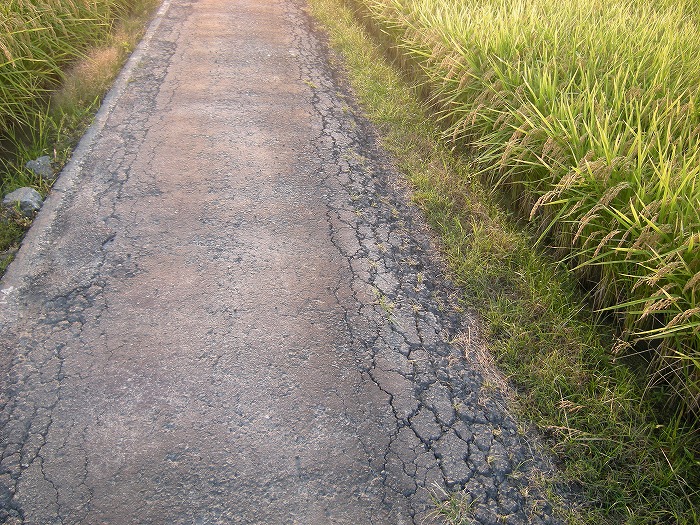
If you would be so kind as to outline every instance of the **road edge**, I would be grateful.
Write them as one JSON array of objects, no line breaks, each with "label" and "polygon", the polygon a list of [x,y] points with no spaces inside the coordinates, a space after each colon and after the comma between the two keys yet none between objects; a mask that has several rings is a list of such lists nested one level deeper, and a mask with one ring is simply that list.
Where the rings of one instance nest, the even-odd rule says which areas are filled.
[{"label": "road edge", "polygon": [[59,174],[43,205],[23,239],[19,250],[0,280],[0,323],[7,321],[7,306],[11,295],[20,286],[25,275],[26,261],[42,247],[46,233],[54,222],[66,197],[74,191],[83,172],[83,164],[86,157],[91,151],[97,137],[104,128],[107,121],[118,101],[125,91],[135,70],[139,65],[155,34],[170,9],[172,0],[163,0],[155,15],[149,23],[145,33],[125,63],[103,100],[91,124],[81,138],[74,150],[69,161]]}]

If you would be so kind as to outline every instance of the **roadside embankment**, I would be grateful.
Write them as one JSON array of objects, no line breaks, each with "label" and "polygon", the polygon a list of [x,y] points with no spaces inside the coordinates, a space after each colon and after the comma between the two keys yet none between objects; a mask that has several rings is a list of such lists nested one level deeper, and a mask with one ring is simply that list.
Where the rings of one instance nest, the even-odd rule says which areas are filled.
[{"label": "roadside embankment", "polygon": [[[73,0],[17,0],[0,5],[0,198],[21,187],[32,188],[45,196],[57,173],[70,156],[70,152],[89,123],[103,95],[107,90],[133,47],[143,33],[143,29],[158,0],[100,0],[88,2]],[[31,217],[3,208],[0,212],[0,273],[8,265],[26,228],[31,224]],[[48,170],[32,170],[26,163],[42,157],[50,163]]]}]

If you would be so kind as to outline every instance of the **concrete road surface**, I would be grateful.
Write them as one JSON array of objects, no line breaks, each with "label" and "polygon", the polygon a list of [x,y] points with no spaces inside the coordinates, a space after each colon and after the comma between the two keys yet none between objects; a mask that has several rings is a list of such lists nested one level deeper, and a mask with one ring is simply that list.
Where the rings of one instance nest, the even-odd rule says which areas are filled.
[{"label": "concrete road surface", "polygon": [[328,53],[297,0],[167,0],[52,193],[0,287],[1,407],[0,522],[11,524],[434,524],[430,491],[466,488],[475,524],[553,523],[551,508],[527,481],[542,462],[532,457],[530,440],[506,411],[498,390],[485,387],[477,353],[474,320],[457,310],[424,225],[408,204],[388,161],[326,57]]}]

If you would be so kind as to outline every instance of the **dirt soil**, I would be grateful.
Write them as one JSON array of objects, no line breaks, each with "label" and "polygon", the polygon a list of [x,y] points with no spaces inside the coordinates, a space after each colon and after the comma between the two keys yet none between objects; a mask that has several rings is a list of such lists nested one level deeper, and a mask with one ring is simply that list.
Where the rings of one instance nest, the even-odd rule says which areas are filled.
[{"label": "dirt soil", "polygon": [[0,409],[0,522],[11,524],[433,524],[430,491],[467,488],[474,524],[555,523],[551,508],[530,481],[545,464],[532,455],[531,438],[509,414],[499,390],[484,382],[475,321],[457,308],[422,219],[409,204],[396,175],[338,73],[329,65],[328,51],[297,0],[166,0],[46,203],[0,286]]}]

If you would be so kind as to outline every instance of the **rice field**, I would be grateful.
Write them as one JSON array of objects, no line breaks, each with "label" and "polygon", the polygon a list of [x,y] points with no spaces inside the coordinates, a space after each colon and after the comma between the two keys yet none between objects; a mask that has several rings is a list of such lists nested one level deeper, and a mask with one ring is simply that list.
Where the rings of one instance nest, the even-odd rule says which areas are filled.
[{"label": "rice field", "polygon": [[590,289],[595,308],[619,322],[621,335],[613,350],[617,354],[641,354],[649,365],[649,383],[667,390],[675,407],[686,414],[700,413],[700,100],[700,3],[693,0],[357,0],[353,3],[373,27],[379,28],[402,62],[419,78],[442,125],[445,140],[455,148],[473,154],[489,186],[503,190],[521,217],[530,221],[544,245],[550,246]]},{"label": "rice field", "polygon": [[0,117],[1,141],[15,135],[18,127],[34,125],[38,117],[45,112],[45,105],[47,94],[59,84],[66,66],[80,57],[89,46],[106,38],[109,34],[116,19],[128,8],[129,0],[5,0],[0,5]]}]

